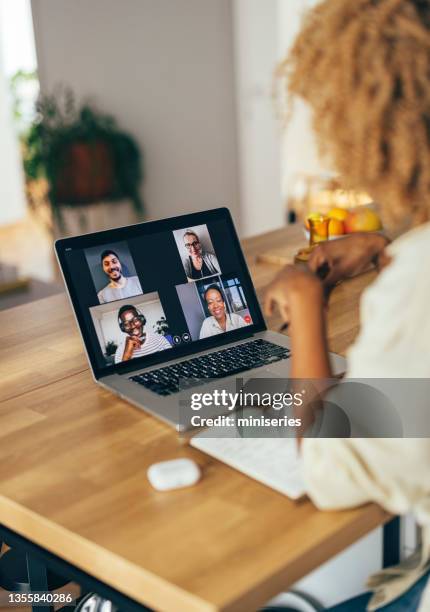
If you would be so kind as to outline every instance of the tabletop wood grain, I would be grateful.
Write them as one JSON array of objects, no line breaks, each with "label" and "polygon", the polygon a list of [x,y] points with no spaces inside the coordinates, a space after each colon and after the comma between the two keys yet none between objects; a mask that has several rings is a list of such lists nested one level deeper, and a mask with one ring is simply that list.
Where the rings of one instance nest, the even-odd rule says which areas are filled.
[{"label": "tabletop wood grain", "polygon": [[[308,499],[296,503],[181,442],[172,429],[95,385],[91,377],[68,301],[63,294],[0,313],[0,522],[130,596],[158,610],[170,612],[251,611],[350,544],[391,517],[373,504],[345,512],[318,512]],[[344,354],[358,330],[358,303],[360,294],[374,276],[371,272],[341,284],[332,294],[328,318],[330,348]],[[193,457],[203,469],[203,480],[194,488],[167,493],[154,492],[145,477],[149,464],[180,456]],[[259,295],[280,268],[258,263],[257,256],[264,248],[289,241],[294,249],[304,242],[300,231],[289,228],[246,240],[243,245]],[[268,323],[274,330],[281,322],[275,318]]]}]

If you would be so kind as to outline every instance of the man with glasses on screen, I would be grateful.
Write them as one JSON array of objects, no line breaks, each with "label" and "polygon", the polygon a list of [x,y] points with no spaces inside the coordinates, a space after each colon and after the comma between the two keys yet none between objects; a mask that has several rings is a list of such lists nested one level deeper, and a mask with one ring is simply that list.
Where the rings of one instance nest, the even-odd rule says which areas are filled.
[{"label": "man with glasses on screen", "polygon": [[118,323],[121,330],[126,335],[118,347],[115,354],[115,363],[126,361],[170,348],[171,346],[164,336],[160,334],[156,334],[150,331],[145,330],[146,320],[145,315],[132,305],[123,305],[118,312]]},{"label": "man with glasses on screen", "polygon": [[101,263],[102,269],[110,281],[103,289],[98,292],[98,299],[101,304],[138,295],[142,293],[141,285],[137,276],[125,276],[123,273],[122,265],[117,253],[109,249],[102,252],[101,257]]},{"label": "man with glasses on screen", "polygon": [[188,256],[183,262],[184,267],[187,277],[193,280],[202,278],[220,273],[220,267],[216,256],[212,253],[204,250],[197,234],[191,230],[187,230],[184,234],[184,245],[188,252]]}]

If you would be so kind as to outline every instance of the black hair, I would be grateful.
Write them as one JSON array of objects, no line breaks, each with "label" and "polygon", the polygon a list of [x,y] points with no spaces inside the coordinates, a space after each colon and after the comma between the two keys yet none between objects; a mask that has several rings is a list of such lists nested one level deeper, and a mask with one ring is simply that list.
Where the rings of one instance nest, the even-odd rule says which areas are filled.
[{"label": "black hair", "polygon": [[147,321],[145,315],[138,310],[134,305],[123,305],[118,312],[118,323],[121,330],[125,333],[128,333],[124,322],[121,317],[124,312],[133,311],[136,317],[140,319],[142,326],[145,326]]},{"label": "black hair", "polygon": [[226,309],[226,315],[231,319],[230,305],[229,304],[224,293],[224,292],[218,284],[213,283],[206,288],[203,294],[204,299],[207,306],[207,302],[206,298],[207,294],[210,290],[215,290],[219,292],[225,305]]},{"label": "black hair", "polygon": [[220,287],[217,284],[213,283],[206,288],[203,294],[204,299],[206,302],[206,297],[208,292],[211,290],[215,290],[219,292],[222,297],[223,301],[226,302],[224,294]]},{"label": "black hair", "polygon": [[118,260],[120,259],[116,252],[112,250],[108,249],[107,249],[103,251],[101,255],[101,263],[103,263],[104,258],[108,256],[109,255],[114,255]]},{"label": "black hair", "polygon": [[121,319],[122,314],[127,311],[134,311],[136,314],[137,315],[139,314],[138,309],[133,305],[124,305],[119,309],[118,314],[118,319]]}]

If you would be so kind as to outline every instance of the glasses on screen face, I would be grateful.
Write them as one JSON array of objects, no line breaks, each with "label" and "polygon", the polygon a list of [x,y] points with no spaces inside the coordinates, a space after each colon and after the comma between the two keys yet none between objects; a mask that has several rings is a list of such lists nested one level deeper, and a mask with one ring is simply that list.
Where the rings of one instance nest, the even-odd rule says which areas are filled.
[{"label": "glasses on screen face", "polygon": [[128,321],[124,322],[123,321],[123,326],[124,330],[128,331],[132,329],[136,324],[141,323],[141,321],[142,317],[138,316],[137,316],[132,319]]},{"label": "glasses on screen face", "polygon": [[194,241],[190,243],[185,243],[186,248],[189,249],[193,248],[197,248],[197,247],[200,243],[201,242],[194,240],[196,241]]}]

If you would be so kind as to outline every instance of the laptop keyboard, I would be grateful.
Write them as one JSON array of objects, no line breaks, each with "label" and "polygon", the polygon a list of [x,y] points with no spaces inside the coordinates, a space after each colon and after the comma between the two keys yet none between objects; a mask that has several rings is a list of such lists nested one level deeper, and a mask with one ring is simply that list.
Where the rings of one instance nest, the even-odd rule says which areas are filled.
[{"label": "laptop keyboard", "polygon": [[204,379],[218,379],[241,373],[253,369],[269,365],[275,362],[288,358],[291,354],[289,349],[262,339],[257,339],[197,357],[171,365],[130,377],[131,380],[160,395],[166,396],[180,391],[179,382],[181,378],[181,389],[197,386],[204,383]]}]

